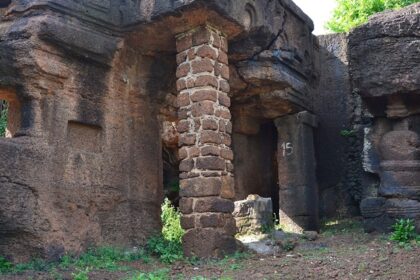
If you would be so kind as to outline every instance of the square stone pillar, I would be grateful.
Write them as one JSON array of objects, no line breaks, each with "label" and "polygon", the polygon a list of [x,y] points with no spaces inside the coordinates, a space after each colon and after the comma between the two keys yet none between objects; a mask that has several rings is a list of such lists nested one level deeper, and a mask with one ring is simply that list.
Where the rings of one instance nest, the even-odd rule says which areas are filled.
[{"label": "square stone pillar", "polygon": [[227,253],[232,253],[236,250],[234,235],[236,231],[235,221],[232,215],[233,210],[234,186],[231,141],[232,126],[231,121],[229,90],[229,73],[227,51],[227,39],[221,32],[209,26],[202,26],[177,36],[177,82],[179,114],[178,131],[180,135],[179,140],[180,172],[180,209],[183,215],[181,220],[182,226],[186,231],[183,242],[185,256],[195,256],[203,258],[220,257]]},{"label": "square stone pillar", "polygon": [[301,232],[305,230],[319,230],[318,189],[315,170],[316,166],[314,146],[313,130],[317,125],[317,121],[315,116],[307,112],[300,112],[300,113],[279,118],[274,121],[278,130],[278,165],[279,187],[280,224],[289,230],[297,232]]}]

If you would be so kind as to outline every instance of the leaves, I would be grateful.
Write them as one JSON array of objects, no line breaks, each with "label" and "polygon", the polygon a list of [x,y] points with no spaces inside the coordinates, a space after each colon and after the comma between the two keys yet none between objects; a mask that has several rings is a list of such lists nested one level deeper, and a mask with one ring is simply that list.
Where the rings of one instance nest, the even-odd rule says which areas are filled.
[{"label": "leaves", "polygon": [[401,8],[414,3],[420,2],[420,0],[336,0],[338,5],[336,9],[333,12],[332,18],[326,25],[327,28],[334,32],[349,32],[351,29],[356,27],[367,22],[369,17],[374,14],[380,12],[390,9],[396,9]]},{"label": "leaves", "polygon": [[390,238],[392,240],[398,242],[403,245],[404,244],[408,243],[411,241],[416,239],[417,237],[415,229],[414,221],[410,219],[399,219],[393,226],[393,230],[394,230]]}]

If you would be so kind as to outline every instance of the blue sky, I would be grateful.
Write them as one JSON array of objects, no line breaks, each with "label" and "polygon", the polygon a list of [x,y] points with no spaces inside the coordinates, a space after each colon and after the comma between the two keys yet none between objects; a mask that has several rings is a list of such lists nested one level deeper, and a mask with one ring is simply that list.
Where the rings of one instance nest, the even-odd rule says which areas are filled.
[{"label": "blue sky", "polygon": [[310,17],[311,17],[314,22],[315,27],[314,34],[318,35],[328,33],[328,31],[324,28],[324,24],[330,19],[332,11],[336,5],[336,0],[292,0]]}]

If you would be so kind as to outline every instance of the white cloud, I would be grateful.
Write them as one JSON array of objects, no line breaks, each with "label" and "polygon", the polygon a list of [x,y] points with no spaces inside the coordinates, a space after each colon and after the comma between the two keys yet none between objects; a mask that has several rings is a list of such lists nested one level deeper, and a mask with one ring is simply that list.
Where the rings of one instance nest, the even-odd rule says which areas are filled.
[{"label": "white cloud", "polygon": [[319,35],[329,33],[329,31],[324,28],[325,23],[331,18],[332,12],[336,6],[336,0],[293,0],[314,22],[315,27],[314,34]]}]

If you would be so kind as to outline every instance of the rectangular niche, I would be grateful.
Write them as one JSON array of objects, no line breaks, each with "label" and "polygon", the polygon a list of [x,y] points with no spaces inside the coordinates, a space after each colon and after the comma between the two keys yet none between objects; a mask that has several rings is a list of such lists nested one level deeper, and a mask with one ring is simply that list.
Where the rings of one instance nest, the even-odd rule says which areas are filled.
[{"label": "rectangular niche", "polygon": [[67,129],[67,142],[72,149],[87,152],[94,153],[98,153],[102,152],[102,128],[98,126],[82,123],[75,121],[69,121]]}]

